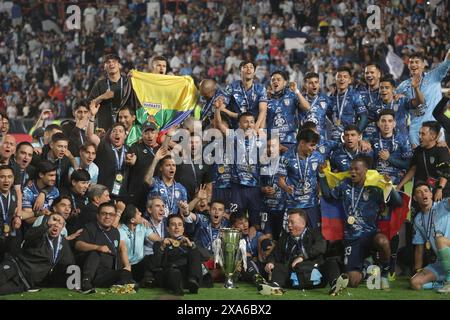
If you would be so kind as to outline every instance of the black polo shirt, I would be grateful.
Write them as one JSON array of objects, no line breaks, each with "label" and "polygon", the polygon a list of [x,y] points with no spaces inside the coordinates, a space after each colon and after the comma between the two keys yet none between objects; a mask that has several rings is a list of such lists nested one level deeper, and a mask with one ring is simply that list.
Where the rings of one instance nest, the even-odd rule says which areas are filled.
[{"label": "black polo shirt", "polygon": [[123,74],[117,82],[113,82],[107,78],[99,79],[94,85],[89,95],[88,100],[90,101],[105,93],[108,89],[114,92],[114,97],[103,101],[100,106],[97,117],[98,121],[98,127],[102,128],[106,131],[110,129],[115,121],[116,116],[119,109],[126,104],[130,97],[132,89],[131,84],[126,76]]},{"label": "black polo shirt", "polygon": [[82,241],[87,243],[101,246],[106,245],[111,250],[111,255],[103,254],[100,260],[100,267],[103,268],[113,270],[117,270],[121,268],[121,260],[119,256],[120,234],[117,228],[111,227],[110,230],[105,230],[101,228],[97,221],[89,223],[84,226],[83,231],[77,239],[77,241]]},{"label": "black polo shirt", "polygon": [[29,181],[34,179],[36,174],[35,168],[31,165],[29,165],[24,169],[26,170],[21,170],[21,169],[17,163],[13,160],[12,162],[11,160],[11,167],[13,168],[14,176],[14,185],[20,185],[22,190],[26,186]]},{"label": "black polo shirt", "polygon": [[206,184],[212,182],[212,166],[204,164],[183,163],[177,166],[175,177],[175,180],[180,183],[186,188],[188,196],[188,201],[194,199],[196,191],[201,184]]},{"label": "black polo shirt", "polygon": [[147,185],[144,185],[144,179],[147,172],[153,160],[158,148],[152,148],[147,146],[142,142],[137,142],[131,146],[130,153],[134,153],[137,158],[135,165],[130,169],[129,188],[129,192],[132,196],[134,204],[140,207],[144,204],[145,206],[145,199],[148,193],[149,189]]},{"label": "black polo shirt", "polygon": [[[429,149],[425,149],[420,146],[415,149],[411,162],[410,166],[416,165],[417,169],[414,178],[415,184],[419,181],[426,182],[428,178],[431,178],[439,180],[439,176],[436,169],[436,166],[441,163],[450,161],[450,155],[447,148],[435,146]],[[447,182],[446,186],[443,190],[443,197],[450,197],[450,182]]]},{"label": "black polo shirt", "polygon": [[0,202],[1,200],[0,209],[0,235],[3,235],[3,232],[4,224],[8,224],[11,229],[11,221],[14,215],[15,215],[15,211],[17,207],[17,196],[14,188],[12,188],[7,196],[6,196],[1,193],[0,194]]},{"label": "black polo shirt", "polygon": [[[95,162],[99,168],[99,172],[98,183],[104,185],[108,188],[112,195],[113,187],[116,175],[119,171],[117,169],[117,162],[115,154],[113,147],[110,143],[105,141],[105,139],[102,139],[98,146],[97,150],[97,154]],[[129,169],[124,160],[120,173],[123,177],[119,193],[119,197],[124,197],[128,195],[128,189]],[[121,156],[122,149],[118,149],[118,157],[120,160]],[[128,151],[128,148],[125,144],[122,148],[125,148],[125,155]]]}]

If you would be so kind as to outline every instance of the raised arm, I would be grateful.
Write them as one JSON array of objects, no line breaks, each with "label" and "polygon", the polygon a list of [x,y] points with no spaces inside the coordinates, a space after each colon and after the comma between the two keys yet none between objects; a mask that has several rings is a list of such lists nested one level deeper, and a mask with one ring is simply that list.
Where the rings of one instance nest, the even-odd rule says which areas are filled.
[{"label": "raised arm", "polygon": [[163,146],[164,147],[159,148],[155,155],[155,156],[144,178],[144,182],[148,184],[150,187],[153,183],[153,179],[155,170],[158,163],[162,158],[168,154],[168,152],[167,147]]},{"label": "raised arm", "polygon": [[100,107],[100,104],[96,103],[93,99],[90,103],[89,107],[90,111],[89,122],[87,128],[86,135],[89,141],[93,143],[98,147],[99,143],[100,143],[100,139],[94,132],[94,128],[95,118],[97,114]]},{"label": "raised arm", "polygon": [[414,91],[415,99],[414,97],[411,101],[412,106],[416,108],[420,105],[425,104],[425,99],[420,89],[420,82],[421,80],[419,76],[416,76],[412,78],[411,84]]},{"label": "raised arm", "polygon": [[298,106],[301,111],[305,111],[305,112],[309,111],[311,107],[310,104],[304,97],[301,93],[297,86],[298,85],[294,82],[290,82],[289,85],[290,89],[295,93],[299,101],[299,102]]}]

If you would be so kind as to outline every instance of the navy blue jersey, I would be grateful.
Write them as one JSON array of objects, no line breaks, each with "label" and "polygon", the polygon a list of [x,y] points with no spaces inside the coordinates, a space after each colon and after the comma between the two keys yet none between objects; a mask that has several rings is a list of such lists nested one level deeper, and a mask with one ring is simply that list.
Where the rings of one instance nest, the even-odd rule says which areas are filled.
[{"label": "navy blue jersey", "polygon": [[319,152],[315,151],[306,159],[301,159],[299,158],[296,150],[291,150],[282,156],[278,175],[286,177],[286,184],[294,186],[294,191],[293,195],[287,194],[287,208],[310,208],[318,205],[318,190],[317,169],[324,159]]},{"label": "navy blue jersey", "polygon": [[246,249],[247,253],[250,253],[251,257],[254,258],[258,258],[258,242],[259,238],[263,236],[265,234],[261,233],[263,232],[257,231],[256,235],[250,240],[248,235],[244,235],[243,238],[246,242]]},{"label": "navy blue jersey", "polygon": [[[256,120],[259,114],[259,103],[268,101],[267,96],[266,89],[260,84],[254,82],[252,86],[249,90],[245,91],[242,83],[240,80],[236,80],[227,86],[225,92],[229,100],[228,109],[239,114],[245,112],[249,112],[253,114]],[[237,128],[237,121],[234,121],[234,128]]]},{"label": "navy blue jersey", "polygon": [[228,227],[228,219],[222,219],[221,224],[218,228],[214,228],[211,224],[210,217],[206,215],[201,214],[197,214],[197,219],[195,223],[195,231],[194,240],[196,244],[211,251],[212,249],[212,242],[220,236],[220,229]]},{"label": "navy blue jersey", "polygon": [[[407,134],[395,134],[389,138],[383,138],[380,133],[375,133],[370,140],[372,146],[374,158],[374,168],[380,173],[390,176],[394,184],[398,184],[406,173],[406,168],[400,168],[391,162],[395,162],[395,159],[408,160],[412,157],[412,149]],[[390,158],[386,161],[379,158],[379,152],[382,150],[387,150],[390,154]]]},{"label": "navy blue jersey", "polygon": [[280,96],[275,98],[273,96],[268,102],[268,109],[266,121],[268,131],[275,129],[279,131],[279,139],[281,143],[293,144],[296,143],[296,134],[298,126],[298,110],[299,100],[296,94],[290,90],[286,88]]},{"label": "navy blue jersey", "polygon": [[203,104],[200,114],[200,119],[202,123],[205,128],[209,127],[213,120],[214,116],[215,109],[214,104],[217,98],[221,97],[224,98],[224,104],[227,105],[229,104],[229,100],[228,95],[225,94],[224,91],[219,88],[217,88],[216,92],[212,98],[207,100],[202,97],[200,102]]},{"label": "navy blue jersey", "polygon": [[326,116],[327,110],[331,110],[332,104],[331,98],[324,94],[320,93],[314,97],[310,97],[306,94],[306,99],[310,104],[311,108],[301,119],[302,124],[308,121],[310,121],[316,124],[316,127],[322,139],[327,139]]},{"label": "navy blue jersey", "polygon": [[175,214],[179,213],[179,201],[187,201],[187,192],[185,187],[178,182],[174,182],[171,186],[167,186],[161,178],[155,177],[153,179],[153,184],[151,185],[150,192],[148,198],[155,196],[161,197],[165,204],[166,211],[165,214],[166,218],[170,214]]},{"label": "navy blue jersey", "polygon": [[338,142],[331,140],[326,140],[321,138],[317,145],[317,146],[316,150],[321,153],[324,159],[329,159],[332,152],[336,150],[340,145]]},{"label": "navy blue jersey", "polygon": [[358,155],[364,155],[371,158],[373,157],[373,151],[366,153],[360,152],[359,150],[355,151],[350,151],[346,149],[344,145],[342,145],[334,151],[331,156],[330,161],[331,168],[333,172],[339,172],[348,171],[350,168],[350,164],[353,159]]},{"label": "navy blue jersey", "polygon": [[272,195],[267,195],[263,193],[263,202],[265,211],[269,213],[272,212],[279,212],[284,211],[285,207],[286,197],[286,193],[278,186],[279,172],[281,157],[280,157],[278,162],[272,166],[269,164],[265,165],[261,165],[261,187],[273,187],[276,192]]},{"label": "navy blue jersey", "polygon": [[235,142],[235,148],[234,161],[231,172],[231,182],[237,184],[250,187],[258,187],[260,184],[260,167],[258,153],[258,141],[256,137],[247,137],[243,138],[235,135],[234,144]]},{"label": "navy blue jersey", "polygon": [[[331,196],[336,199],[341,200],[344,210],[345,215],[344,240],[354,240],[377,232],[377,221],[378,215],[384,206],[384,199],[382,189],[375,187],[366,187],[354,186],[349,178],[342,181],[338,186],[331,190]],[[349,215],[354,216],[355,220],[354,224],[347,223]]]},{"label": "navy blue jersey", "polygon": [[356,124],[357,122],[358,115],[367,114],[367,111],[360,93],[352,88],[348,88],[345,92],[341,94],[335,95],[331,98],[332,102],[331,107],[333,122],[332,136],[332,140],[339,141],[344,128],[346,126],[349,124]]}]

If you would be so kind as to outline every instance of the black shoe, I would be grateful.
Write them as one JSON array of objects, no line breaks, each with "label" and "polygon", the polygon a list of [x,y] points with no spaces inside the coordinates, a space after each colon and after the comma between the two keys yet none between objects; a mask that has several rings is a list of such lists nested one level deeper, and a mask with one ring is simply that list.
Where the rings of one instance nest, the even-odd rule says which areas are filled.
[{"label": "black shoe", "polygon": [[81,293],[85,294],[89,294],[96,293],[96,289],[94,288],[90,279],[88,278],[86,278],[82,280],[81,287]]},{"label": "black shoe", "polygon": [[142,287],[149,288],[154,288],[156,284],[155,283],[155,279],[153,278],[147,278],[142,281]]},{"label": "black shoe", "polygon": [[188,288],[190,293],[192,294],[196,294],[198,293],[199,285],[197,281],[195,279],[191,278],[188,282]]}]

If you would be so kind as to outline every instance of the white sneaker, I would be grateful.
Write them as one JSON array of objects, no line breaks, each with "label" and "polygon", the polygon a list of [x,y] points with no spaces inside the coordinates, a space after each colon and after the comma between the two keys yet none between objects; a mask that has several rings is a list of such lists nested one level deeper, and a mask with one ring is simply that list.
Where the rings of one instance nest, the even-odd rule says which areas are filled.
[{"label": "white sneaker", "polygon": [[444,287],[441,288],[436,291],[439,293],[443,293],[445,294],[450,293],[450,282],[446,282],[444,286]]},{"label": "white sneaker", "polygon": [[389,290],[390,288],[389,281],[387,277],[381,277],[381,289],[384,290]]}]

